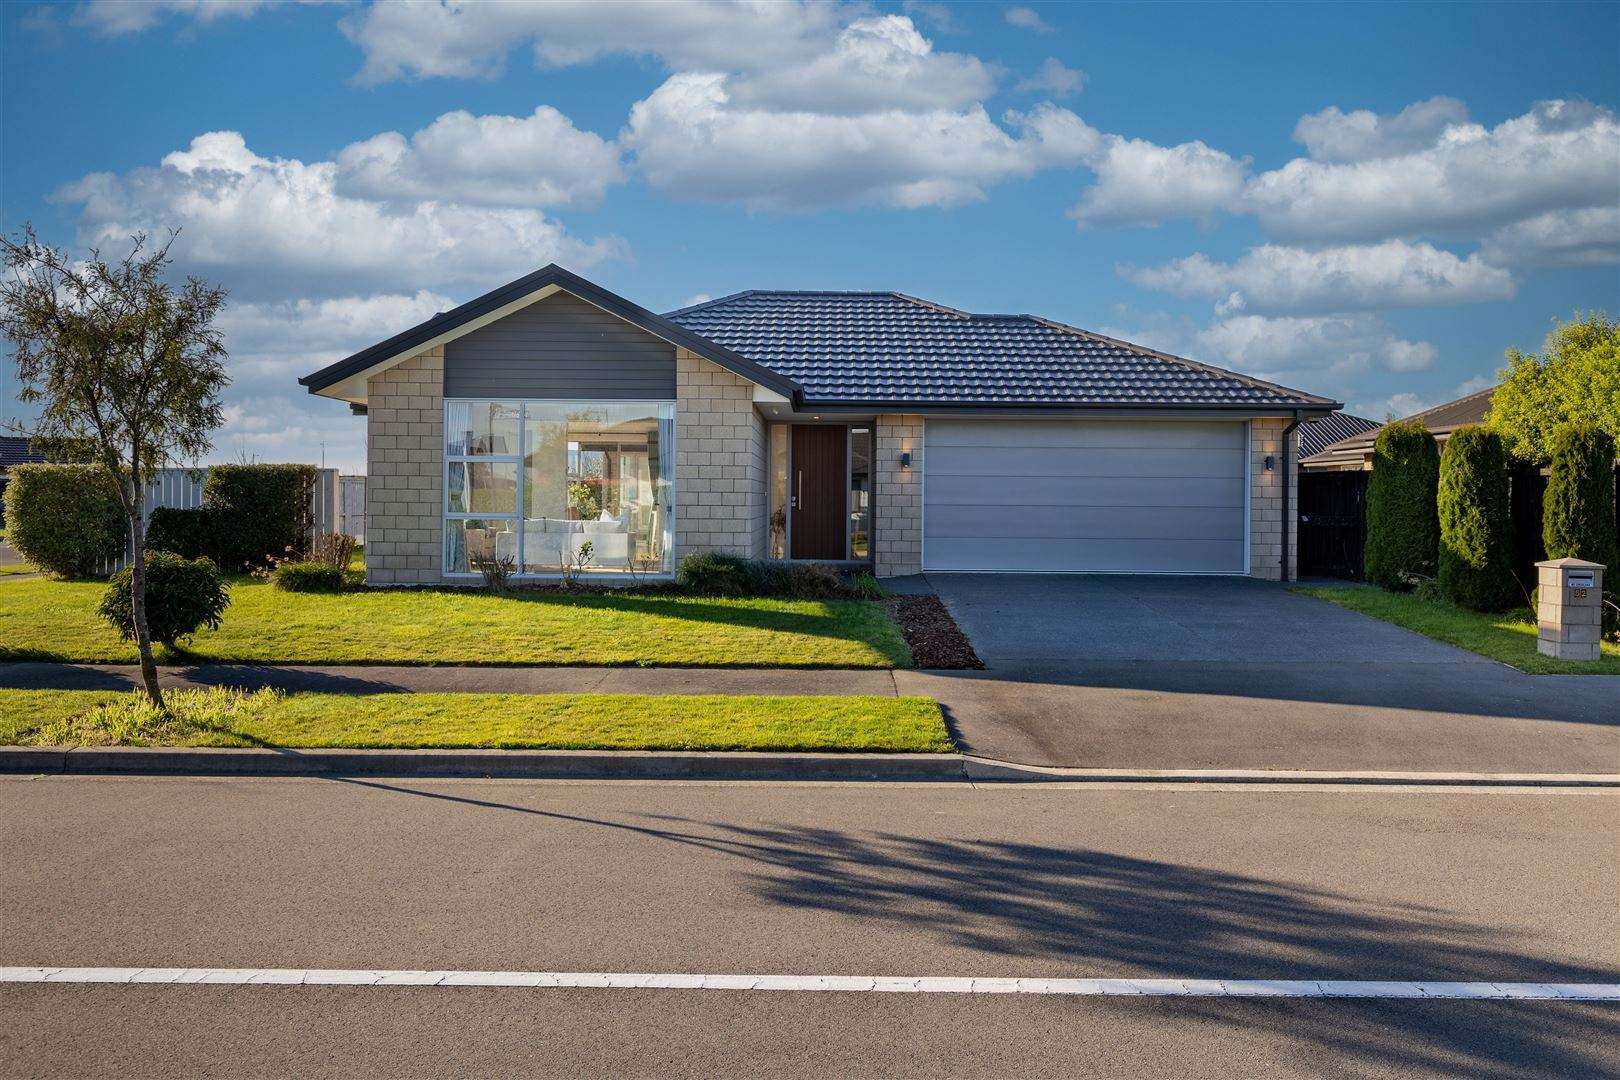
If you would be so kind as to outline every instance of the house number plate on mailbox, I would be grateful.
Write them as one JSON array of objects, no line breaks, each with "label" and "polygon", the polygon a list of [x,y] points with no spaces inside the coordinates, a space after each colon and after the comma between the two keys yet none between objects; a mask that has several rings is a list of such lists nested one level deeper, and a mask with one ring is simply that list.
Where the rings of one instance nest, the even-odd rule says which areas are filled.
[{"label": "house number plate on mailbox", "polygon": [[1572,594],[1572,599],[1579,600],[1584,600],[1588,598],[1588,592],[1593,586],[1595,582],[1595,576],[1590,572],[1575,572],[1568,575],[1567,584]]}]

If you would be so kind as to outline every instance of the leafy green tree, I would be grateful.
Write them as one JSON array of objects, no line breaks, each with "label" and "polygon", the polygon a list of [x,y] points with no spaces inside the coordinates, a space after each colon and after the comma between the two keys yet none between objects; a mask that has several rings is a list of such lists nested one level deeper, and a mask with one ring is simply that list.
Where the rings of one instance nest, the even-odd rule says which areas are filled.
[{"label": "leafy green tree", "polygon": [[1507,457],[1501,436],[1478,424],[1455,428],[1441,452],[1437,504],[1440,535],[1438,563],[1439,584],[1444,594],[1454,603],[1477,611],[1501,611],[1523,599],[1512,570],[1513,542]]},{"label": "leafy green tree", "polygon": [[1574,557],[1604,564],[1616,576],[1605,581],[1619,580],[1620,542],[1617,538],[1614,478],[1616,442],[1608,433],[1589,423],[1569,422],[1556,429],[1551,437],[1550,474],[1543,502],[1543,537],[1548,559]]},{"label": "leafy green tree", "polygon": [[1367,533],[1365,543],[1366,577],[1385,588],[1399,590],[1409,587],[1408,574],[1431,576],[1435,573],[1438,545],[1437,493],[1439,458],[1435,439],[1419,422],[1399,421],[1386,424],[1375,437],[1372,464],[1366,495]]},{"label": "leafy green tree", "polygon": [[154,706],[163,709],[146,610],[147,566],[142,531],[146,478],[164,465],[194,461],[210,448],[210,433],[224,421],[219,395],[228,380],[224,367],[225,349],[214,323],[226,292],[194,277],[178,288],[166,279],[172,235],[161,247],[149,248],[145,235],[133,237],[129,254],[111,263],[93,249],[80,260],[40,242],[30,226],[16,240],[0,237],[0,250],[10,274],[0,281],[0,333],[13,344],[21,401],[38,405],[38,418],[25,430],[48,456],[100,464],[114,477],[127,524],[130,547],[130,627],[139,652],[144,689]]},{"label": "leafy green tree", "polygon": [[1601,312],[1592,312],[1560,325],[1547,338],[1543,356],[1524,354],[1513,348],[1507,354],[1508,365],[1501,373],[1502,382],[1494,394],[1487,423],[1504,437],[1510,455],[1525,462],[1544,463],[1551,458],[1553,430],[1571,419],[1592,424],[1620,442],[1620,326]]}]

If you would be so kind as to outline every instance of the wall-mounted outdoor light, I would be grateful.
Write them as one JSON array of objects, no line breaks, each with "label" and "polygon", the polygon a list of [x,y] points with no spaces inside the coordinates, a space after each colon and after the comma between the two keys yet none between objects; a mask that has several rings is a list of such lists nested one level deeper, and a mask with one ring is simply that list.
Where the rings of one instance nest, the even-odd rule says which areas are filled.
[{"label": "wall-mounted outdoor light", "polygon": [[1275,463],[1275,459],[1273,455],[1267,455],[1264,460],[1264,471],[1274,471]]},{"label": "wall-mounted outdoor light", "polygon": [[910,452],[902,452],[899,460],[901,469],[909,469],[912,464],[912,456]]}]

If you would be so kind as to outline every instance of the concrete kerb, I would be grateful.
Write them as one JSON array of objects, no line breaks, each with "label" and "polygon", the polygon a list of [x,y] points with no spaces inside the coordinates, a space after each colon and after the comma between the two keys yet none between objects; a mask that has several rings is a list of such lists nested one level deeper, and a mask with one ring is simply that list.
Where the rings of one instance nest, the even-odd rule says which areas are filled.
[{"label": "concrete kerb", "polygon": [[1066,768],[1031,766],[957,754],[686,752],[538,750],[172,748],[90,748],[0,747],[0,773],[74,775],[312,776],[465,777],[527,779],[624,780],[919,781],[1007,784],[1042,783],[1436,786],[1481,787],[1620,788],[1620,774],[1455,773],[1202,769],[1170,770]]}]

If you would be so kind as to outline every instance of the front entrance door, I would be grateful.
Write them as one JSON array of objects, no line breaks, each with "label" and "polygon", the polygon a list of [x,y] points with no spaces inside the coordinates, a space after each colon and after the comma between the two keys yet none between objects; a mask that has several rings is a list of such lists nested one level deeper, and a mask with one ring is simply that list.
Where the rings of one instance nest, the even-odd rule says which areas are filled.
[{"label": "front entrance door", "polygon": [[794,425],[792,429],[790,490],[791,524],[790,558],[797,559],[843,560],[846,556],[848,477],[846,427],[834,425]]}]

